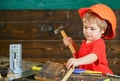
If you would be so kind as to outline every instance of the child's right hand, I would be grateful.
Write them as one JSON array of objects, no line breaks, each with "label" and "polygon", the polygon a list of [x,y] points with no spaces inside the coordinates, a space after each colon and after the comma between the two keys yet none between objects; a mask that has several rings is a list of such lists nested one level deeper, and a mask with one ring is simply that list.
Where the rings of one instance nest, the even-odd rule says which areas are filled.
[{"label": "child's right hand", "polygon": [[72,43],[72,38],[70,37],[65,38],[63,40],[63,44],[64,42],[65,46],[67,46]]}]

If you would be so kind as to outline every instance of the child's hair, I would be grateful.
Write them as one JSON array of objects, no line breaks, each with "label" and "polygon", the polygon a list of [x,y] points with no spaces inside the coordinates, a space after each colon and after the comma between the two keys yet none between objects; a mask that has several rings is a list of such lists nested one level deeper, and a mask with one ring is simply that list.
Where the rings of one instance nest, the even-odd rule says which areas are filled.
[{"label": "child's hair", "polygon": [[94,13],[89,11],[90,12],[85,13],[85,15],[83,17],[83,23],[86,22],[88,22],[93,23],[93,22],[97,23],[98,27],[101,27],[99,28],[105,32],[107,28],[107,22],[99,17],[99,16]]}]

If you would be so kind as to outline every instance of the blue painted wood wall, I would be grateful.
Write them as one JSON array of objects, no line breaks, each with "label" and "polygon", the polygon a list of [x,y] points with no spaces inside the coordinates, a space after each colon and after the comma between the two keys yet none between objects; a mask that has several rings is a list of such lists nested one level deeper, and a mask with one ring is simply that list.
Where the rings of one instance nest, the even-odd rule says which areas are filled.
[{"label": "blue painted wood wall", "polygon": [[91,5],[99,3],[103,3],[109,6],[113,9],[120,9],[120,0],[0,0],[0,10],[7,10],[5,9],[12,10],[17,10],[15,9],[19,10],[24,9],[30,10],[35,9],[39,10],[40,9],[78,9],[78,8],[91,6]]}]

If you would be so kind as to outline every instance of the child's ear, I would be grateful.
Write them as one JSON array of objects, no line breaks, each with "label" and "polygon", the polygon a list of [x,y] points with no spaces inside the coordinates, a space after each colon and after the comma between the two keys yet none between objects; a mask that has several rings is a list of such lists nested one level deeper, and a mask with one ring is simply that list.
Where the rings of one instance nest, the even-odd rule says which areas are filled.
[{"label": "child's ear", "polygon": [[104,31],[102,29],[101,33],[104,34]]}]

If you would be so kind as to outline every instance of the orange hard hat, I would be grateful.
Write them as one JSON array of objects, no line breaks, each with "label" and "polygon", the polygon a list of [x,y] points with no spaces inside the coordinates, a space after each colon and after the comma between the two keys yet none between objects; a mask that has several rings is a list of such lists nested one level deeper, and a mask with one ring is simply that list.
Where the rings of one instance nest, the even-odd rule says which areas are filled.
[{"label": "orange hard hat", "polygon": [[116,17],[112,9],[109,7],[103,4],[96,4],[88,8],[80,8],[78,11],[81,18],[83,18],[84,14],[88,11],[91,11],[98,15],[101,19],[106,20],[109,24],[108,25],[110,26],[108,30],[107,28],[108,32],[107,30],[107,35],[104,36],[105,39],[111,39],[115,37],[116,33],[115,34],[116,24]]}]

